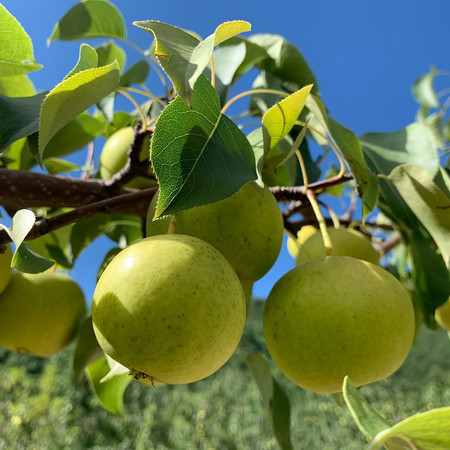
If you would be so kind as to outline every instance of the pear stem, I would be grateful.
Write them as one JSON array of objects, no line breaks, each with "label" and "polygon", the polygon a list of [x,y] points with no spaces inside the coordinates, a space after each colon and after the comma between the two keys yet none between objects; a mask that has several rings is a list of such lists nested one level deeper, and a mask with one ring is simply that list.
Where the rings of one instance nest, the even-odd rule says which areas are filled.
[{"label": "pear stem", "polygon": [[167,234],[175,234],[176,232],[176,214],[174,214],[173,216],[172,214],[170,221],[168,229]]}]

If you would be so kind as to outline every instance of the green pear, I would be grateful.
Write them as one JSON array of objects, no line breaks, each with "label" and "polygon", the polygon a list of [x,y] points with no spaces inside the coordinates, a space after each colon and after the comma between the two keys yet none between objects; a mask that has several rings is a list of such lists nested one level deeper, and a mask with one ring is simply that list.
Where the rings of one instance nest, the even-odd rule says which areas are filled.
[{"label": "green pear", "polygon": [[287,242],[287,248],[290,255],[294,258],[296,258],[299,252],[299,250],[305,241],[312,235],[319,231],[318,229],[312,225],[306,225],[301,227],[297,234],[297,239],[294,240],[292,237],[288,237]]},{"label": "green pear", "polygon": [[[336,256],[349,256],[367,261],[375,264],[379,264],[379,258],[377,252],[373,247],[370,240],[363,234],[357,230],[346,228],[337,228],[328,227],[328,231]],[[321,232],[317,232],[309,236],[304,242],[299,249],[296,261],[297,266],[303,264],[316,258],[320,258],[327,255]]]},{"label": "green pear", "polygon": [[[253,282],[264,276],[274,264],[280,252],[283,236],[283,219],[277,201],[268,188],[261,188],[254,181],[244,185],[237,193],[223,200],[183,211],[176,215],[175,230],[176,234],[184,234],[197,237],[209,243],[219,250],[228,260],[243,282]],[[157,220],[153,222],[148,221],[147,226],[148,235],[158,234],[162,229]]]},{"label": "green pear", "polygon": [[414,337],[415,323],[413,305],[407,292],[395,277],[379,266],[359,259],[343,256],[332,256],[315,259],[291,270],[275,284],[266,301],[263,318],[263,329],[268,350],[275,363],[286,377],[302,388],[319,393],[333,393],[341,391],[344,377],[348,376],[357,387],[388,377],[401,366],[409,352]]},{"label": "green pear", "polygon": [[11,263],[12,255],[12,251],[9,245],[6,245],[6,249],[4,253],[0,254],[0,294],[5,290],[9,283],[11,279],[12,272]]},{"label": "green pear", "polygon": [[44,357],[52,355],[62,350],[74,339],[80,322],[85,312],[86,306],[83,292],[75,281],[65,274],[48,271],[41,274],[31,275],[14,271],[10,284],[0,297],[0,345],[10,350]]},{"label": "green pear", "polygon": [[[107,140],[102,150],[99,163],[100,167],[100,177],[105,180],[110,178],[125,166],[128,158],[128,150],[134,139],[134,131],[132,127],[126,127],[120,129],[112,134]],[[125,186],[138,189],[142,189],[156,186],[156,181],[142,177],[137,177]],[[142,161],[149,158],[149,141],[145,140],[143,147],[140,154],[140,160]]]},{"label": "green pear", "polygon": [[435,318],[439,325],[444,329],[448,331],[450,331],[450,297],[446,302],[437,308],[436,307],[435,314]]},{"label": "green pear", "polygon": [[240,341],[246,318],[246,309],[243,289],[235,272],[223,255],[208,243],[194,237],[175,234],[168,234],[150,237],[134,243],[118,254],[106,268],[99,280],[94,293],[92,311],[94,329],[98,342],[107,355],[128,368],[135,377],[145,379],[151,384],[183,384],[200,380],[217,371],[232,355]]}]

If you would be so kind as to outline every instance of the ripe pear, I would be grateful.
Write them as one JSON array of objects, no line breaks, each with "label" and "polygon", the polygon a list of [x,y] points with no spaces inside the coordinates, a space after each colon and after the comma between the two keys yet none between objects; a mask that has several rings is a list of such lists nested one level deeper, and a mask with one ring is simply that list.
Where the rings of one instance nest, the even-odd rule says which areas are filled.
[{"label": "ripe pear", "polygon": [[246,317],[246,308],[243,290],[236,273],[222,254],[209,244],[195,237],[175,234],[167,234],[147,238],[132,244],[117,255],[106,268],[99,280],[94,293],[92,311],[94,330],[99,344],[109,356],[128,368],[135,377],[165,384],[181,384],[194,382],[209,376],[226,363],[236,349],[242,334]]},{"label": "ripe pear", "polygon": [[450,297],[446,302],[437,308],[436,307],[435,314],[435,318],[439,325],[444,329],[448,331],[450,331]]},{"label": "ripe pear", "polygon": [[12,273],[11,262],[12,257],[12,253],[11,249],[8,244],[4,253],[0,254],[0,294],[5,290],[9,283],[11,278]]},{"label": "ripe pear", "polygon": [[333,393],[341,391],[344,378],[347,374],[355,385],[359,386],[385,378],[397,370],[405,360],[413,341],[415,325],[413,306],[408,293],[395,277],[379,266],[359,259],[343,256],[333,256],[316,259],[290,270],[275,284],[266,301],[263,318],[263,329],[268,350],[275,363],[286,377],[302,388],[318,393]]},{"label": "ripe pear", "polygon": [[[126,127],[118,130],[109,137],[104,146],[100,158],[100,175],[102,179],[109,179],[116,173],[125,166],[128,156],[128,150],[134,139],[134,131],[132,127]],[[156,181],[142,177],[137,177],[125,186],[141,189],[156,186]],[[149,158],[149,141],[145,140],[143,147],[140,154],[140,160],[142,161]]]},{"label": "ripe pear", "polygon": [[[247,283],[253,282],[264,276],[275,263],[281,248],[283,236],[283,219],[277,201],[268,188],[262,188],[253,182],[244,185],[237,193],[223,200],[180,212],[176,217],[175,230],[176,234],[184,234],[197,237],[209,243],[219,250],[228,260],[237,273],[242,282]],[[159,221],[147,223],[148,236],[161,231],[155,229]]]},{"label": "ripe pear", "polygon": [[0,345],[12,351],[21,352],[43,357],[49,356],[59,352],[72,342],[75,336],[80,322],[85,312],[86,306],[83,292],[75,281],[65,274],[48,271],[41,274],[32,275],[14,271],[10,284],[0,297]]},{"label": "ripe pear", "polygon": [[[375,264],[379,264],[378,254],[371,244],[370,240],[362,233],[354,229],[342,228],[336,229],[329,226],[328,231],[336,256],[349,256],[367,261]],[[299,250],[296,261],[297,266],[303,264],[316,258],[320,258],[326,256],[326,251],[321,233],[317,232],[307,238]]]},{"label": "ripe pear", "polygon": [[290,255],[294,258],[298,256],[299,249],[308,238],[312,235],[319,231],[318,229],[312,225],[306,225],[301,227],[297,234],[297,238],[295,241],[292,237],[288,237],[287,244],[287,248]]}]

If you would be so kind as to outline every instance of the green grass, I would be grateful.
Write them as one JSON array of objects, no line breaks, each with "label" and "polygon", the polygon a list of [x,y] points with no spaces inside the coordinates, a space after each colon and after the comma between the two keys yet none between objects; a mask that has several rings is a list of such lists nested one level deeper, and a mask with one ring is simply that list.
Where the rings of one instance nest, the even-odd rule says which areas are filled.
[{"label": "green grass", "polygon": [[[86,380],[79,385],[74,382],[71,368],[73,347],[45,360],[0,350],[0,449],[160,449],[268,449],[277,448],[267,416],[261,407],[259,392],[238,353],[220,371],[203,381],[189,385],[151,388],[133,380],[125,393],[124,417],[116,417],[103,410],[91,392]],[[393,424],[417,412],[440,406],[450,405],[450,343],[445,332],[433,332],[423,329],[419,335],[417,344],[400,370],[386,380],[363,387],[361,391],[379,413]],[[295,449],[363,449],[366,442],[364,437],[357,429],[346,407],[338,406],[331,397],[307,392],[293,385],[274,368],[277,378],[286,390],[291,401],[292,441]],[[265,351],[261,328],[262,303],[254,302],[242,343],[244,351]]]}]

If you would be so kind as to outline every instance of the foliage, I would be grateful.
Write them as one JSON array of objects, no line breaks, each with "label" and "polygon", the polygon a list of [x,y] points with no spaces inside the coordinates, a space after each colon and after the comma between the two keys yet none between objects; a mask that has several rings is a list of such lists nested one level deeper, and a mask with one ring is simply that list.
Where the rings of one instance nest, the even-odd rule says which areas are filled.
[{"label": "foliage", "polygon": [[[183,211],[229,198],[250,181],[269,188],[279,204],[286,232],[293,240],[302,226],[312,224],[321,230],[327,256],[334,252],[326,225],[356,228],[367,235],[380,255],[382,265],[402,282],[415,304],[417,334],[424,323],[428,333],[438,328],[433,314],[449,298],[450,228],[449,103],[435,92],[433,82],[440,72],[433,68],[414,83],[413,95],[420,106],[416,119],[394,133],[366,133],[359,137],[330,115],[316,79],[302,53],[281,36],[250,33],[250,23],[239,20],[222,23],[204,40],[194,33],[154,20],[134,22],[135,26],[149,33],[149,50],[141,49],[127,40],[127,26],[119,10],[109,0],[83,0],[73,6],[57,23],[48,42],[101,38],[109,41],[94,47],[82,41],[77,62],[64,78],[44,92],[36,92],[28,74],[43,67],[34,61],[32,41],[17,20],[0,4],[1,33],[0,56],[0,204],[9,217],[0,228],[0,248],[13,241],[15,250],[10,267],[34,275],[49,269],[70,270],[81,252],[99,236],[106,235],[115,246],[105,255],[98,276],[120,250],[145,237],[146,221],[169,217],[168,233],[176,231],[176,216]],[[181,447],[187,442],[194,446],[236,447],[237,440],[230,441],[229,432],[209,435],[204,426],[205,416],[239,436],[241,446],[257,444],[287,448],[308,443],[304,425],[325,422],[316,415],[330,409],[329,398],[318,402],[319,413],[295,409],[309,396],[285,382],[265,351],[260,332],[242,340],[242,362],[235,357],[226,370],[194,385],[161,387],[152,390],[128,379],[128,370],[104,356],[94,337],[91,318],[85,319],[72,350],[77,380],[86,371],[82,383],[51,396],[60,357],[67,379],[69,351],[45,363],[31,358],[29,368],[9,367],[3,386],[7,396],[3,422],[26,430],[16,443],[20,447],[32,442],[49,440],[47,427],[37,426],[50,412],[59,434],[47,445],[111,445],[105,439],[108,434],[120,441],[119,447]],[[343,394],[360,428],[378,446],[402,435],[407,447],[448,444],[442,424],[448,410],[435,410],[407,419],[385,431],[385,417],[380,420],[346,380]],[[92,150],[105,139],[129,126],[135,135],[127,151],[126,164],[109,179],[102,179]],[[100,413],[90,388],[107,410],[119,415],[128,408],[144,419],[135,442],[131,442],[135,422]],[[244,403],[231,415],[225,392],[233,388],[239,391],[236,397]],[[251,89],[230,97],[239,80],[256,74]],[[352,198],[341,218],[333,211],[335,196]],[[152,428],[158,417],[168,419],[181,407],[173,420],[176,436],[166,427]],[[80,433],[88,419],[81,413],[95,408],[92,430],[80,441]],[[217,396],[215,404],[207,404],[202,392],[207,385]],[[245,112],[232,116],[236,102],[248,96]],[[402,368],[380,387],[401,382]],[[31,384],[26,373],[35,370],[40,374],[39,384]],[[152,187],[138,188],[131,181],[146,177]],[[407,415],[425,408],[416,397]],[[127,55],[138,50],[140,59],[127,66]],[[3,353],[3,360],[23,362],[25,358]],[[255,396],[257,386],[262,394],[264,414]],[[410,429],[431,428],[431,438]],[[85,155],[85,165],[74,164],[74,155]],[[148,215],[149,205],[157,193],[155,212]],[[259,415],[248,414],[250,404],[257,407]],[[21,386],[33,393],[26,401]],[[74,402],[65,403],[67,392],[74,396]],[[324,432],[323,446],[333,445]],[[4,431],[10,440],[17,438],[13,431]],[[275,438],[269,436],[267,423],[271,424]],[[130,102],[130,108],[121,107],[123,98]],[[345,412],[338,421],[346,422],[350,416]],[[69,418],[69,409],[76,411],[76,419]],[[248,384],[251,373],[257,384]],[[250,319],[246,329],[256,326]]]}]

